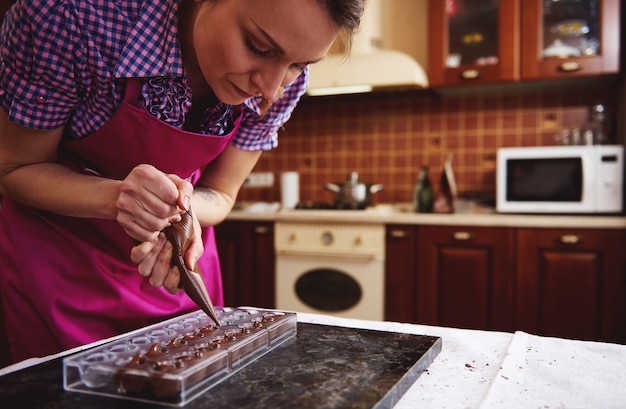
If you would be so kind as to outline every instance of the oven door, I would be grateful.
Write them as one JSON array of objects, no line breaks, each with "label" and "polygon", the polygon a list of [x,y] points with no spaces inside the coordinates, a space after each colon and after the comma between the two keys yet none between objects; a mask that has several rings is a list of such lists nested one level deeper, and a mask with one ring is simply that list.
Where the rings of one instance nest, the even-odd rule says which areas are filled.
[{"label": "oven door", "polygon": [[374,320],[384,320],[384,262],[381,257],[359,254],[352,255],[314,254],[299,252],[282,251],[277,254],[276,263],[276,305],[278,309],[298,312],[319,313],[341,317]]}]

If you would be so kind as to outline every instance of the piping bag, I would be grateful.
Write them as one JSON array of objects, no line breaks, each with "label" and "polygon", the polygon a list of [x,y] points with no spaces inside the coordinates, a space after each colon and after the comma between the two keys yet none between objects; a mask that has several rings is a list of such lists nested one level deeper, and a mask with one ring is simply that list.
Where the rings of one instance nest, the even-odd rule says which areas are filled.
[{"label": "piping bag", "polygon": [[194,231],[191,212],[189,210],[181,215],[182,218],[180,222],[174,223],[164,229],[163,231],[167,239],[173,245],[172,264],[178,267],[180,274],[180,287],[215,323],[219,327],[220,323],[200,272],[197,267],[194,271],[189,270],[184,260],[184,257],[191,243],[190,239],[193,237]]}]

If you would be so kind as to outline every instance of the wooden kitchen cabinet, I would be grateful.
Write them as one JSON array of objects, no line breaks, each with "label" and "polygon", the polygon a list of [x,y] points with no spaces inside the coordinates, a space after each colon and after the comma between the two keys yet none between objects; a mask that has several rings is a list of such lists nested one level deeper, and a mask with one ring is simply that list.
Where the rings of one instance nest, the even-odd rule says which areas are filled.
[{"label": "wooden kitchen cabinet", "polygon": [[[576,77],[618,73],[619,69],[620,39],[620,0],[573,0],[553,2],[546,2],[541,0],[523,1],[522,11],[521,74],[522,79],[548,79]],[[566,57],[551,56],[554,50],[559,48],[566,51],[563,46],[572,47],[571,54]],[[574,55],[577,50],[581,55]]]},{"label": "wooden kitchen cabinet", "polygon": [[228,220],[215,227],[216,241],[221,264],[224,291],[225,305],[230,306],[254,306],[266,308],[275,308],[275,285],[274,222],[248,221],[232,221]]},{"label": "wooden kitchen cabinet", "polygon": [[583,77],[619,73],[620,25],[620,0],[562,0],[558,2],[546,2],[542,0],[473,0],[469,1],[453,0],[447,1],[429,0],[429,80],[432,87],[476,84],[497,83],[531,80]]},{"label": "wooden kitchen cabinet", "polygon": [[415,285],[417,277],[415,262],[415,255],[417,247],[417,226],[409,225],[386,225],[385,242],[385,320],[400,322],[415,322],[416,318],[415,309]]},{"label": "wooden kitchen cabinet", "polygon": [[578,339],[626,343],[626,289],[625,272],[626,232],[622,230],[568,229],[522,229],[517,230],[516,321],[518,329],[537,334]]},{"label": "wooden kitchen cabinet", "polygon": [[514,272],[513,253],[514,245],[513,230],[506,228],[478,227],[466,226],[419,226],[417,242],[417,275],[415,296],[416,306],[416,322],[423,324],[453,327],[510,331],[514,329],[514,305],[513,301],[514,287]]},{"label": "wooden kitchen cabinet", "polygon": [[611,342],[626,343],[626,231],[618,229],[568,229],[423,225],[388,225],[386,235],[386,319],[430,325],[504,331],[520,330],[539,335]]},{"label": "wooden kitchen cabinet", "polygon": [[386,226],[385,279],[385,319],[390,321],[411,322],[422,324],[483,329],[513,330],[513,292],[514,274],[512,230],[501,228],[438,226],[390,224]]},{"label": "wooden kitchen cabinet", "polygon": [[429,65],[428,74],[430,86],[441,86],[492,83],[519,79],[519,39],[520,35],[519,0],[474,0],[466,2],[459,0],[444,1],[438,0],[429,0]]}]

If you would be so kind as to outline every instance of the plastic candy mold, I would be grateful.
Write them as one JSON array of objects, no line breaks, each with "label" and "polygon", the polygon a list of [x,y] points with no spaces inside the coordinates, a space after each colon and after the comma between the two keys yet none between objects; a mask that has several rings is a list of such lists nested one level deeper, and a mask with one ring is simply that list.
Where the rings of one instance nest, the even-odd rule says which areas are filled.
[{"label": "plastic candy mold", "polygon": [[154,402],[170,406],[183,406],[244,366],[297,334],[297,318],[295,313],[268,310],[226,307],[216,309],[221,326],[217,327],[204,312],[196,311],[133,332],[112,342],[68,357],[63,360],[63,378],[65,390],[148,402]]}]

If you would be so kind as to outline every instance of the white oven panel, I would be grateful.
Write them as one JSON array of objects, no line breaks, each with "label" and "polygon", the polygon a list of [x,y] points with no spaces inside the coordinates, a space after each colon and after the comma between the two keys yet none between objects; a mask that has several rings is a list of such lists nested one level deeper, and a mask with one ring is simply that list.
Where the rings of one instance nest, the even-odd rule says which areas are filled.
[{"label": "white oven panel", "polygon": [[373,225],[290,223],[277,223],[275,231],[276,257],[276,305],[278,309],[300,312],[318,313],[349,318],[376,320],[384,320],[384,225]]},{"label": "white oven panel", "polygon": [[325,253],[354,255],[359,254],[374,257],[384,257],[384,225],[323,224],[301,223],[282,223],[278,222],[275,229],[275,247],[278,252],[292,251],[297,252]]}]

